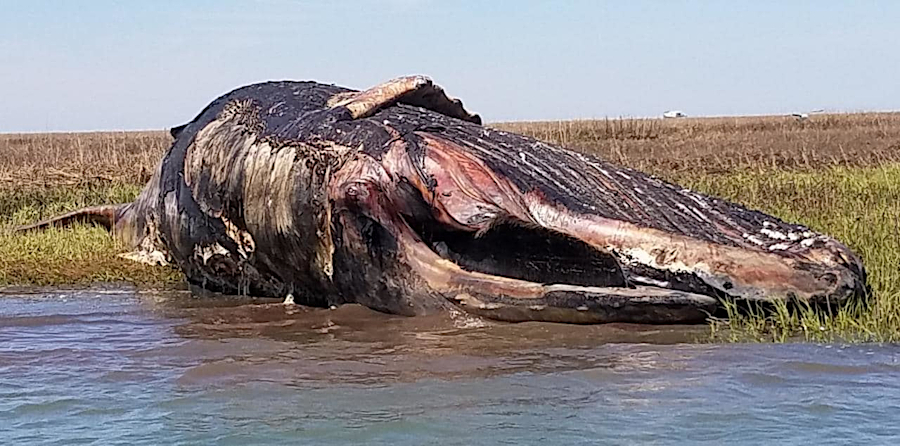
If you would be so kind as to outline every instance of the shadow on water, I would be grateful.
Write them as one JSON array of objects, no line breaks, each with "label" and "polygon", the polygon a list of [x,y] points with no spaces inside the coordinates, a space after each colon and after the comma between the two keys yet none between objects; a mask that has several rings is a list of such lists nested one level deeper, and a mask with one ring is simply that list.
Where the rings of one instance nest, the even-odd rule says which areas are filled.
[{"label": "shadow on water", "polygon": [[[241,356],[243,360],[255,364],[254,376],[311,382],[370,383],[398,380],[407,381],[428,378],[482,377],[527,371],[537,373],[597,367],[615,367],[634,362],[636,358],[595,351],[595,346],[607,343],[641,343],[672,344],[702,340],[708,333],[706,326],[646,326],[631,324],[615,324],[584,326],[533,322],[514,324],[494,322],[461,313],[416,317],[407,317],[383,314],[358,305],[345,305],[331,310],[283,304],[278,300],[229,297],[194,297],[186,293],[145,294],[145,304],[157,314],[183,321],[173,329],[181,337],[198,340],[229,340],[226,349],[240,348],[240,353],[233,351],[230,357]],[[200,380],[233,372],[234,362],[219,362],[199,366],[185,376],[184,381]]]},{"label": "shadow on water", "polygon": [[592,368],[640,367],[647,358],[596,347],[608,343],[651,344],[674,344],[702,340],[708,332],[705,326],[651,326],[630,324],[574,325],[534,322],[513,324],[489,321],[461,313],[416,317],[386,315],[355,304],[327,309],[282,304],[279,300],[230,296],[198,297],[186,291],[141,291],[125,286],[109,286],[75,290],[45,289],[5,289],[5,309],[0,312],[0,326],[6,327],[6,337],[14,344],[27,340],[29,351],[55,350],[62,344],[77,350],[83,343],[126,352],[140,344],[136,356],[166,356],[169,363],[191,364],[177,381],[185,385],[258,379],[301,385],[398,382],[430,378],[445,379],[485,377],[522,372],[543,373]]}]

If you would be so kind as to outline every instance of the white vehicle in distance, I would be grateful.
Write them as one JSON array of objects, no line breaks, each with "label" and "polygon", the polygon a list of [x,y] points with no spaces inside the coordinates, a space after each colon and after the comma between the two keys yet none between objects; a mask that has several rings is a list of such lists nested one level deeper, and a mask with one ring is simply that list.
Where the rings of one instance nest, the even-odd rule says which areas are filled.
[{"label": "white vehicle in distance", "polygon": [[676,110],[671,110],[663,113],[663,117],[666,118],[683,118],[687,116],[684,112]]}]

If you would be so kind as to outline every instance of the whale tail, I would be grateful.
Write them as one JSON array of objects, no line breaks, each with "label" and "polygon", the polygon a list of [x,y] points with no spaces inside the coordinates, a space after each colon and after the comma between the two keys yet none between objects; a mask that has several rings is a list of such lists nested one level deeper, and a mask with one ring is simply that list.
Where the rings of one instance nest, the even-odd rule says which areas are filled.
[{"label": "whale tail", "polygon": [[101,205],[82,208],[77,210],[53,217],[31,224],[18,226],[13,228],[13,232],[27,232],[46,229],[50,227],[67,227],[74,224],[85,223],[91,223],[103,227],[111,232],[115,229],[117,222],[122,219],[127,209],[133,203],[123,203],[114,205]]}]

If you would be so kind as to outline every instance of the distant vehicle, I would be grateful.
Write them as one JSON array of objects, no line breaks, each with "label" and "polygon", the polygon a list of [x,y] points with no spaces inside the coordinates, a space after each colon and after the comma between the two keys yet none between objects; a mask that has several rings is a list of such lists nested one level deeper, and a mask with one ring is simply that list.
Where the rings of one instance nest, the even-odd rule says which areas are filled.
[{"label": "distant vehicle", "polygon": [[687,116],[684,112],[676,110],[670,110],[672,111],[667,111],[663,113],[663,117],[666,118],[683,118]]},{"label": "distant vehicle", "polygon": [[792,113],[791,116],[795,118],[799,121],[804,121],[810,118],[808,113]]}]

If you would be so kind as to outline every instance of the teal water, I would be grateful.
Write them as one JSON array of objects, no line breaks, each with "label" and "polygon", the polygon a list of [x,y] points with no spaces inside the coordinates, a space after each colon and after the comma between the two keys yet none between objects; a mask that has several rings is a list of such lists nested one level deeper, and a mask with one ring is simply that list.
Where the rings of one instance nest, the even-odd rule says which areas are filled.
[{"label": "teal water", "polygon": [[194,298],[186,294],[139,294],[124,288],[75,291],[8,290],[0,298],[0,444],[409,444],[771,444],[897,444],[900,434],[900,348],[893,345],[716,345],[688,343],[706,333],[705,327],[572,326],[552,324],[491,324],[464,317],[406,318],[389,316],[352,306],[331,310],[311,310],[260,301]]}]

